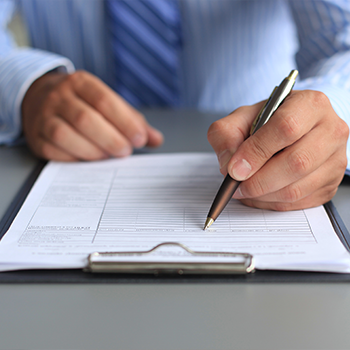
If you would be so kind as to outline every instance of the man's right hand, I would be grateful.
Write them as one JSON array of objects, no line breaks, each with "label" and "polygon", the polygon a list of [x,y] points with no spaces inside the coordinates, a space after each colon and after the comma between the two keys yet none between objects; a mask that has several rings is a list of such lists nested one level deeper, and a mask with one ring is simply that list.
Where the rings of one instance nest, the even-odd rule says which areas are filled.
[{"label": "man's right hand", "polygon": [[22,115],[23,131],[29,146],[36,155],[42,158],[60,161],[89,160],[98,160],[113,157],[122,157],[130,155],[134,147],[139,148],[145,146],[155,147],[161,145],[163,137],[159,131],[150,126],[141,114],[100,80],[96,77],[84,71],[78,71],[70,75],[59,73],[49,73],[36,80],[27,91],[22,104]]}]

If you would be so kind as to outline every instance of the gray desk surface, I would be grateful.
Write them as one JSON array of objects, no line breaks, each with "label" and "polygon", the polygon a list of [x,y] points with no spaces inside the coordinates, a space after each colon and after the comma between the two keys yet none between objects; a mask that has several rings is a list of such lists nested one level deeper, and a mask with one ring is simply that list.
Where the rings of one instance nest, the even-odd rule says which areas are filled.
[{"label": "gray desk surface", "polygon": [[[59,284],[0,284],[0,349],[201,349],[350,349],[350,284],[297,283],[293,284],[201,284],[105,284],[99,285]],[[166,142],[159,152],[178,151],[211,151],[206,139],[206,130],[215,116],[203,115],[193,112],[149,112],[145,113],[153,123],[165,132]],[[0,218],[36,162],[35,159],[24,147],[9,149],[0,147]],[[350,228],[349,204],[350,200],[350,182],[346,181],[341,187],[333,201],[348,228]]]}]

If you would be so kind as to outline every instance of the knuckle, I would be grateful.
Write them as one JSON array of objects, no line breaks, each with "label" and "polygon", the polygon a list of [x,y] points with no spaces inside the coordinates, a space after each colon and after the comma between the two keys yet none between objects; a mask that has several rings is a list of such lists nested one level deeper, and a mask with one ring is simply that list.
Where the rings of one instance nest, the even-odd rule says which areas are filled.
[{"label": "knuckle", "polygon": [[80,130],[84,130],[88,128],[88,127],[91,123],[91,119],[90,115],[87,111],[83,110],[79,110],[81,111],[78,111],[74,118],[73,123],[76,128]]},{"label": "knuckle", "polygon": [[301,124],[295,116],[291,114],[290,114],[282,116],[283,117],[279,118],[279,122],[277,126],[278,131],[278,135],[289,143],[291,143],[300,138],[302,128]]},{"label": "knuckle", "polygon": [[53,126],[52,126],[49,132],[49,136],[52,141],[57,144],[61,144],[63,141],[65,137],[66,132],[64,126],[61,124],[57,124]]},{"label": "knuckle", "polygon": [[241,106],[237,108],[229,115],[232,115],[233,113],[238,114],[243,114],[247,113],[247,110],[252,106]]},{"label": "knuckle", "polygon": [[40,113],[41,119],[43,123],[44,126],[46,121],[46,120],[50,118],[54,113],[55,108],[51,103],[50,105],[49,101],[45,101],[45,102],[42,106]]},{"label": "knuckle", "polygon": [[127,144],[123,142],[122,142],[116,138],[112,137],[106,139],[103,146],[104,150],[108,152],[110,154],[115,154],[119,151],[127,147]]},{"label": "knuckle", "polygon": [[311,166],[312,162],[312,160],[309,154],[308,154],[304,151],[296,151],[291,154],[288,161],[289,167],[292,173],[299,177],[304,175],[307,174]]},{"label": "knuckle", "polygon": [[79,70],[73,73],[68,75],[66,79],[66,80],[68,83],[72,83],[74,85],[78,83],[81,83],[84,79],[86,75],[86,72],[81,70]]},{"label": "knuckle", "polygon": [[310,99],[311,102],[314,106],[319,108],[321,106],[325,107],[328,105],[330,105],[330,102],[328,98],[323,92],[317,91],[308,91],[308,95],[309,94],[311,98]]},{"label": "knuckle", "polygon": [[224,123],[222,119],[221,119],[212,123],[209,128],[207,133],[208,139],[209,139],[211,135],[216,133],[219,132],[224,129]]},{"label": "knuckle", "polygon": [[246,182],[246,186],[244,190],[244,194],[248,197],[249,197],[253,198],[262,196],[265,194],[269,192],[267,184],[256,177],[252,177],[247,181]]},{"label": "knuckle", "polygon": [[60,92],[57,90],[52,90],[47,94],[45,106],[52,105],[57,105],[61,98]]},{"label": "knuckle", "polygon": [[291,203],[296,202],[303,198],[303,194],[300,187],[298,185],[294,184],[292,185],[291,185],[282,190],[281,197],[281,201],[284,202]]},{"label": "knuckle", "polygon": [[100,159],[101,158],[101,154],[97,152],[95,152],[91,151],[93,152],[88,152],[80,154],[78,158],[81,160],[86,161],[95,161]]},{"label": "knuckle", "polygon": [[274,153],[270,151],[268,146],[267,145],[265,140],[258,140],[257,138],[251,137],[248,140],[253,143],[252,144],[253,155],[255,155],[255,158],[259,160],[266,160],[270,158],[273,154]]},{"label": "knuckle", "polygon": [[330,184],[324,187],[323,186],[322,192],[320,198],[320,205],[325,203],[329,201],[333,198],[336,193],[338,189],[338,183],[333,183],[335,184]]},{"label": "knuckle", "polygon": [[334,156],[333,157],[333,161],[334,165],[333,170],[333,177],[338,179],[338,178],[342,179],[344,175],[344,173],[348,165],[348,161],[346,153],[346,151],[345,149],[342,153],[338,152],[338,154]]},{"label": "knuckle", "polygon": [[341,170],[341,177],[343,177],[345,169],[347,168],[348,164],[348,160],[346,154],[346,152],[344,152],[344,156],[339,160],[339,167]]},{"label": "knuckle", "polygon": [[347,141],[349,137],[349,127],[345,121],[339,118],[339,120],[337,124],[336,122],[335,129],[335,135],[334,135],[336,139]]},{"label": "knuckle", "polygon": [[325,203],[331,200],[335,195],[338,189],[338,187],[337,185],[334,189],[334,186],[328,190],[327,194],[323,203]]},{"label": "knuckle", "polygon": [[119,144],[118,146],[118,143],[109,141],[104,144],[104,148],[107,153],[110,154],[115,154],[118,149],[121,148]]},{"label": "knuckle", "polygon": [[97,90],[95,93],[94,98],[93,96],[92,104],[97,110],[102,111],[111,109],[111,102],[109,96],[106,95],[103,91]]},{"label": "knuckle", "polygon": [[291,203],[285,202],[274,202],[272,205],[271,209],[277,211],[282,212],[291,210],[293,208]]},{"label": "knuckle", "polygon": [[[220,147],[226,148],[225,143],[229,141],[229,139],[221,136],[223,134],[226,127],[226,123],[222,120],[217,120],[211,124],[208,130],[207,135],[208,142],[214,147],[214,146],[218,147],[218,142],[219,140]],[[218,136],[219,134],[219,138],[218,140]]]},{"label": "knuckle", "polygon": [[[243,142],[247,135],[247,131],[244,126],[240,120],[231,115],[225,117],[217,120],[212,123],[209,128],[207,132],[207,138],[209,142],[212,146],[217,145],[225,146],[229,148],[233,145],[236,147]],[[241,107],[237,110],[245,108]]]}]

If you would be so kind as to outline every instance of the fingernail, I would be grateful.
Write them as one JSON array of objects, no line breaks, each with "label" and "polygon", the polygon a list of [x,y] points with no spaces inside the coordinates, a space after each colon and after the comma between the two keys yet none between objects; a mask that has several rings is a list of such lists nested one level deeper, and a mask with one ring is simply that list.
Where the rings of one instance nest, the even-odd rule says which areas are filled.
[{"label": "fingernail", "polygon": [[143,134],[136,134],[132,139],[132,144],[136,147],[143,147],[145,145],[146,141],[146,136]]},{"label": "fingernail", "polygon": [[229,170],[230,175],[236,180],[241,181],[245,180],[249,175],[251,172],[252,168],[250,164],[244,159],[242,159],[233,164]]},{"label": "fingernail", "polygon": [[245,197],[242,192],[240,186],[239,186],[235,192],[233,196],[233,198],[238,199],[240,199],[245,198]]},{"label": "fingernail", "polygon": [[132,153],[132,149],[128,146],[125,147],[117,152],[115,155],[117,157],[125,157],[131,154]]},{"label": "fingernail", "polygon": [[229,161],[231,158],[232,157],[232,153],[228,150],[225,150],[218,155],[218,160],[220,168],[221,169],[226,166]]}]

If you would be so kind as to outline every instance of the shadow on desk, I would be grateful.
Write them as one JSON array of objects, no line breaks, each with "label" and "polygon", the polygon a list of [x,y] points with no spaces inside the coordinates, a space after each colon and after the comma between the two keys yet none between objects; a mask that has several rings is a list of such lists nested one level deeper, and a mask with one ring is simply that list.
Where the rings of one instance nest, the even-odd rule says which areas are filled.
[{"label": "shadow on desk", "polygon": [[350,274],[321,273],[307,272],[283,271],[257,271],[252,274],[243,275],[219,276],[187,275],[189,276],[171,275],[160,275],[156,276],[152,275],[136,274],[109,274],[105,273],[97,274],[93,274],[79,270],[32,270],[28,271],[22,271],[4,272],[0,273],[0,283],[73,283],[84,284],[88,283],[93,284],[97,283],[108,284],[169,284],[174,283],[179,284],[194,283],[192,284],[207,283],[215,283],[219,284],[226,283],[346,283],[350,282]]}]

